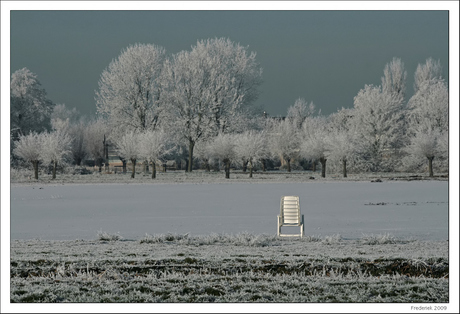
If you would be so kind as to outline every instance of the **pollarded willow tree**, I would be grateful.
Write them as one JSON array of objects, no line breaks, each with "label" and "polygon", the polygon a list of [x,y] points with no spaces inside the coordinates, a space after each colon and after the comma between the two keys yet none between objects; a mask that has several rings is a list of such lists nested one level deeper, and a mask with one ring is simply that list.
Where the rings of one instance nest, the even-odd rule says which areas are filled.
[{"label": "pollarded willow tree", "polygon": [[210,139],[206,141],[201,141],[195,144],[194,153],[196,157],[204,163],[204,165],[205,171],[210,172],[211,168],[210,164],[213,158],[213,154],[212,149],[210,146],[210,141],[211,143],[212,139]]},{"label": "pollarded willow tree", "polygon": [[161,101],[162,91],[161,74],[165,58],[165,49],[156,45],[148,44],[135,44],[128,47],[122,51],[118,58],[112,61],[106,69],[102,72],[99,84],[99,89],[96,93],[96,102],[98,113],[107,117],[110,124],[126,131],[134,131],[141,132],[155,129],[159,124],[163,106]]},{"label": "pollarded willow tree", "polygon": [[64,131],[56,130],[57,131],[43,133],[42,146],[41,158],[43,162],[47,164],[51,163],[53,167],[52,172],[52,178],[55,179],[56,177],[56,171],[57,165],[65,161],[65,157],[70,154],[70,149],[72,140],[68,134],[68,133]]},{"label": "pollarded willow tree", "polygon": [[286,162],[287,166],[287,171],[291,173],[291,161],[299,156],[300,148],[299,150],[300,144],[299,131],[293,121],[287,120],[281,120],[279,121],[274,121],[272,125],[269,129],[269,149],[273,157],[282,158]]},{"label": "pollarded willow tree", "polygon": [[50,125],[50,116],[54,105],[47,97],[46,92],[42,87],[35,73],[32,73],[27,67],[14,72],[11,77],[10,90],[10,111],[11,131],[15,140],[21,134],[25,135],[33,131],[40,132],[49,129]]},{"label": "pollarded willow tree", "polygon": [[188,167],[187,171],[191,172],[193,167],[193,153],[195,144],[221,132],[231,132],[242,125],[240,118],[250,111],[250,106],[257,96],[257,88],[260,84],[262,71],[255,60],[255,53],[249,54],[246,48],[234,43],[227,39],[211,39],[204,41],[200,41],[189,51],[183,51],[175,55],[165,63],[164,74],[165,93],[167,94],[169,129],[174,130],[178,136],[178,141],[185,141],[188,146]]},{"label": "pollarded willow tree", "polygon": [[404,149],[410,156],[410,158],[417,158],[424,159],[428,161],[428,168],[429,176],[432,177],[434,176],[433,169],[433,161],[435,157],[442,157],[444,150],[441,141],[443,140],[440,132],[435,130],[430,130],[424,131],[418,130],[415,134],[411,139],[410,145],[409,145]]},{"label": "pollarded willow tree", "polygon": [[314,161],[317,160],[321,163],[321,173],[322,177],[326,177],[326,163],[329,156],[331,131],[327,121],[322,115],[317,117],[311,118],[305,120],[302,128],[302,132],[300,138],[300,155],[306,159]]},{"label": "pollarded willow tree", "polygon": [[237,156],[235,146],[236,148],[235,139],[235,135],[226,133],[220,133],[209,143],[211,152],[212,150],[213,157],[220,160],[224,164],[225,176],[226,180],[230,178],[230,169],[231,163],[235,160]]},{"label": "pollarded willow tree", "polygon": [[15,147],[13,150],[13,154],[17,156],[27,162],[31,162],[33,167],[34,173],[34,178],[38,181],[38,166],[42,159],[42,149],[43,135],[35,132],[31,132],[26,135],[19,135],[19,140],[15,143]]},{"label": "pollarded willow tree", "polygon": [[247,161],[249,169],[249,177],[252,178],[253,176],[253,170],[255,163],[260,162],[264,159],[269,157],[268,144],[267,146],[268,140],[266,132],[260,132],[252,130],[241,133],[235,135],[235,150],[237,158],[245,163]]},{"label": "pollarded willow tree", "polygon": [[409,99],[407,107],[407,130],[408,146],[405,151],[409,154],[403,160],[406,167],[416,169],[422,167],[428,158],[428,171],[431,177],[433,174],[433,159],[439,160],[435,165],[448,168],[448,148],[440,143],[447,143],[446,139],[448,135],[449,127],[449,101],[448,88],[446,83],[442,77],[442,68],[440,62],[430,58],[423,64],[419,64],[415,73],[415,82],[414,84],[415,94]]},{"label": "pollarded willow tree", "polygon": [[140,157],[151,163],[152,167],[152,179],[156,178],[156,163],[164,163],[164,157],[171,153],[174,149],[168,136],[161,128],[156,130],[149,130],[141,134],[139,141],[141,143],[140,148]]},{"label": "pollarded willow tree", "polygon": [[141,139],[141,135],[134,131],[130,131],[125,134],[121,136],[119,136],[114,139],[116,150],[121,158],[126,160],[130,160],[132,164],[132,171],[131,178],[135,178],[136,164],[137,160],[142,157],[141,148],[142,146],[140,141]]}]

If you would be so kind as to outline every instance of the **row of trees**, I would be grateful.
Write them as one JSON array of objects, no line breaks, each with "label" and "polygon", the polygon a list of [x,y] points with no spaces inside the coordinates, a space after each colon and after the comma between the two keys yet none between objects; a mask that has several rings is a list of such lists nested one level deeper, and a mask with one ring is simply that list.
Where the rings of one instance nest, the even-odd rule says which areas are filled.
[{"label": "row of trees", "polygon": [[[89,122],[79,119],[76,110],[69,110],[63,105],[51,106],[35,75],[26,69],[13,73],[11,85],[11,103],[12,139],[16,148],[13,154],[29,161],[51,162],[48,157],[24,157],[19,148],[29,141],[38,141],[38,132],[49,118],[49,136],[65,138],[61,156],[67,155],[76,165],[86,158],[102,160],[105,151],[102,142],[105,137],[115,144],[120,157],[126,161],[130,159],[134,167],[139,160],[152,165],[152,177],[155,178],[155,164],[187,152],[188,171],[192,171],[194,159],[202,160],[206,169],[212,160],[220,160],[225,166],[227,178],[232,162],[250,168],[250,176],[255,165],[271,159],[281,159],[290,172],[292,163],[307,159],[315,167],[318,162],[321,166],[322,176],[326,176],[326,161],[336,172],[339,164],[345,177],[348,171],[370,171],[419,170],[428,162],[430,175],[433,175],[433,160],[437,158],[439,167],[447,170],[448,156],[448,87],[442,76],[440,62],[429,59],[415,70],[414,95],[406,100],[406,72],[402,60],[395,58],[384,67],[381,86],[367,85],[355,95],[353,108],[340,110],[328,116],[321,115],[312,103],[300,98],[289,108],[285,118],[266,118],[260,109],[254,106],[261,80],[262,70],[248,49],[225,39],[213,39],[199,42],[191,50],[168,56],[163,48],[153,45],[136,44],[127,48],[103,71],[96,94],[96,103],[100,118]],[[34,114],[24,108],[34,105],[43,114],[33,121]],[[51,145],[37,145],[43,150]]]},{"label": "row of trees", "polygon": [[159,129],[174,130],[174,141],[187,146],[189,156],[188,171],[193,171],[194,150],[196,144],[220,133],[228,133],[241,132],[251,127],[251,121],[257,111],[253,104],[258,95],[257,89],[261,82],[262,70],[256,60],[256,54],[246,48],[227,39],[217,38],[200,41],[188,51],[183,51],[168,57],[164,48],[153,45],[136,44],[125,49],[102,73],[96,97],[97,110],[112,126],[116,126],[121,133],[134,132],[142,132]]}]

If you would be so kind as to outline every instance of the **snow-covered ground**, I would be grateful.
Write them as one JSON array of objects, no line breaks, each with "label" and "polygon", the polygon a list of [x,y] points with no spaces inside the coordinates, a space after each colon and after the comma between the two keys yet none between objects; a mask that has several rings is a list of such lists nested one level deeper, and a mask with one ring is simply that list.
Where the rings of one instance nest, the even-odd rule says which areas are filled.
[{"label": "snow-covered ground", "polygon": [[[229,180],[224,179],[224,173],[186,172],[159,173],[156,180],[139,173],[134,180],[127,174],[60,175],[55,181],[42,174],[38,183],[19,173],[13,173],[10,189],[10,302],[91,302],[146,302],[191,303],[224,302],[304,302],[317,303],[340,302],[441,303],[439,309],[450,313],[450,307],[443,308],[453,300],[451,283],[456,281],[449,248],[449,183],[445,177],[428,180],[408,174],[374,174],[370,176],[351,175],[345,179],[338,176],[321,177],[317,174],[302,172],[287,173],[283,172],[256,173],[252,179],[242,173],[232,173]],[[305,238],[276,238],[276,220],[282,195],[299,195],[305,220]],[[296,309],[307,312],[310,304]],[[293,227],[282,231],[298,231]],[[104,311],[93,306],[92,311]]]},{"label": "snow-covered ground", "polygon": [[[98,231],[118,233],[125,239],[140,239],[146,234],[159,234],[170,233],[200,235],[215,233],[235,234],[242,232],[257,234],[276,234],[276,218],[278,214],[280,197],[284,195],[300,195],[301,210],[305,217],[305,234],[322,236],[339,234],[346,239],[359,239],[364,234],[391,234],[397,237],[439,241],[448,239],[448,181],[402,181],[384,177],[381,182],[373,182],[368,178],[362,181],[352,177],[347,180],[330,178],[323,179],[318,176],[314,180],[304,173],[255,174],[255,178],[249,180],[246,174],[233,174],[230,180],[223,179],[223,173],[194,173],[172,172],[160,173],[156,181],[140,174],[134,179],[129,179],[128,175],[102,175],[73,176],[49,183],[45,177],[37,183],[11,183],[11,239],[69,240],[82,239],[94,239]],[[87,178],[90,184],[80,184],[79,178]],[[285,232],[298,230],[286,227]],[[98,177],[110,181],[97,181]]]}]

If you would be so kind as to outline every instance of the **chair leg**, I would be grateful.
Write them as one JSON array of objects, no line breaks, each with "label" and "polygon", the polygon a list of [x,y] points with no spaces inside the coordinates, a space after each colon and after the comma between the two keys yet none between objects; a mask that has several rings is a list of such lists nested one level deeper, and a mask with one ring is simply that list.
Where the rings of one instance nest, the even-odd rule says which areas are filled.
[{"label": "chair leg", "polygon": [[302,215],[302,219],[301,230],[301,237],[303,237],[304,233],[304,215]]}]

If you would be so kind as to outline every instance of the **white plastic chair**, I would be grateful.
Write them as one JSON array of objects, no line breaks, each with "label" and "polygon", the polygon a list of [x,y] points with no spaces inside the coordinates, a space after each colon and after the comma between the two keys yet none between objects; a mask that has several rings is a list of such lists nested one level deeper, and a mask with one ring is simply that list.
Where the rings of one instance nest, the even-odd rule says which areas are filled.
[{"label": "white plastic chair", "polygon": [[[304,231],[304,215],[300,213],[300,201],[298,196],[282,196],[280,204],[280,215],[278,215],[278,236],[298,236],[303,237]],[[296,226],[300,227],[300,234],[281,234],[281,226]]]}]

